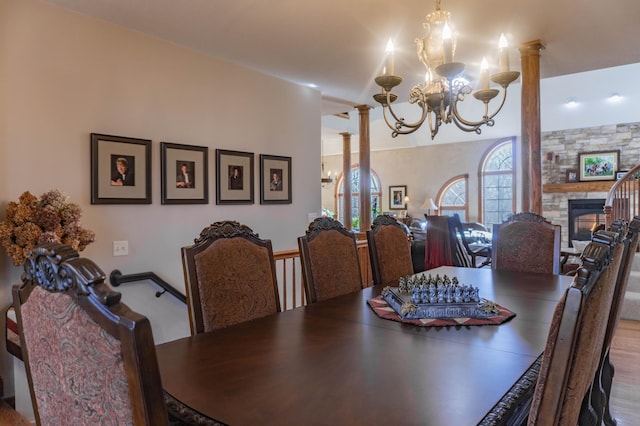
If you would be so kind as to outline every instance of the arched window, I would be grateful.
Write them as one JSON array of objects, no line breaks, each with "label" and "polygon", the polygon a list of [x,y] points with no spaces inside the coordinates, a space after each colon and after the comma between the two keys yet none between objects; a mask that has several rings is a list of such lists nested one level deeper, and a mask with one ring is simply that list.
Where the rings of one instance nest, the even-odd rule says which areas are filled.
[{"label": "arched window", "polygon": [[498,142],[487,151],[480,166],[480,204],[481,222],[491,230],[493,224],[500,224],[506,219],[508,215],[514,212],[516,207],[515,191],[516,185],[514,158],[514,150],[515,138],[509,138]]},{"label": "arched window", "polygon": [[458,214],[462,222],[466,222],[468,217],[468,175],[464,174],[452,178],[443,185],[438,194],[436,200],[441,215],[451,216],[455,214]]},{"label": "arched window", "polygon": [[[359,209],[359,165],[352,165],[351,176],[351,183],[350,187],[351,193],[352,229],[359,230]],[[371,170],[370,176],[371,204],[371,220],[381,213],[381,202],[382,198],[380,181],[374,170]],[[343,174],[341,174],[336,185],[336,197],[337,205],[336,209],[338,217],[337,220],[343,220],[344,216],[344,183]]]}]

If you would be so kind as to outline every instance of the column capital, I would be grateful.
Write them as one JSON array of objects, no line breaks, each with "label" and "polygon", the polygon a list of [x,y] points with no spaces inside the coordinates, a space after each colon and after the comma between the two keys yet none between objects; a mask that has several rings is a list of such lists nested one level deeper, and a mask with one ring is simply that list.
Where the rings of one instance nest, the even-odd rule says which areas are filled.
[{"label": "column capital", "polygon": [[528,56],[535,55],[540,56],[540,51],[545,49],[545,45],[539,40],[532,40],[532,41],[521,43],[519,49],[521,56]]}]

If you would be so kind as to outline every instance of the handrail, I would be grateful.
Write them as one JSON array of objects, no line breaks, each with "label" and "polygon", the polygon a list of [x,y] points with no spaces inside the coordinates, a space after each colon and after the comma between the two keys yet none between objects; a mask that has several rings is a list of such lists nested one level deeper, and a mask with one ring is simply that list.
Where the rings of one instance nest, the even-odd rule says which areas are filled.
[{"label": "handrail", "polygon": [[164,290],[155,292],[156,297],[159,297],[166,292],[172,295],[185,304],[187,303],[185,295],[180,292],[153,272],[148,272],[124,275],[118,270],[113,270],[110,274],[109,278],[111,283],[114,287],[118,287],[123,283],[137,281],[150,280],[160,286]]},{"label": "handrail", "polygon": [[635,216],[639,214],[640,186],[640,181],[637,176],[640,175],[640,163],[629,171],[612,186],[607,195],[604,208],[605,220],[605,224],[608,229],[611,225],[614,220],[622,220],[628,223]]},{"label": "handrail", "polygon": [[[281,307],[283,311],[306,305],[306,300],[300,267],[299,249],[291,249],[274,252],[281,300]],[[186,296],[153,272],[148,272],[124,275],[118,270],[113,270],[109,276],[111,284],[115,287],[127,282],[151,280],[164,290],[156,292],[156,298],[167,292],[186,304]],[[358,254],[363,282],[363,287],[368,287],[372,285],[372,275],[368,250],[367,240],[357,240]]]}]

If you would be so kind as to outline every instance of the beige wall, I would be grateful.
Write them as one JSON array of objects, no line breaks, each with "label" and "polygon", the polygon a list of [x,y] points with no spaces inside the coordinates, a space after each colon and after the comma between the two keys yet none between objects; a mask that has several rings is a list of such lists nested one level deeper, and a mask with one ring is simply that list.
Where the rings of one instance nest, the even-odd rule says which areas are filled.
[{"label": "beige wall", "polygon": [[[426,211],[420,208],[427,197],[436,198],[439,190],[449,179],[462,174],[469,173],[469,220],[474,221],[478,220],[478,171],[482,157],[489,147],[498,141],[493,139],[477,141],[435,145],[371,152],[371,169],[377,173],[382,185],[382,211],[389,211],[389,186],[406,185],[410,201],[408,208],[409,216],[423,218]],[[334,199],[336,184],[325,186],[322,191],[322,207],[335,211]],[[342,171],[342,155],[325,155],[325,171]],[[358,153],[351,153],[352,164],[358,164]]]},{"label": "beige wall", "polygon": [[[82,224],[96,232],[96,241],[82,253],[97,262],[107,275],[116,268],[126,274],[153,271],[183,291],[183,281],[179,248],[191,243],[203,227],[217,220],[234,219],[251,226],[261,237],[272,239],[275,250],[295,248],[297,236],[302,235],[307,227],[308,213],[320,211],[319,174],[321,97],[319,92],[264,75],[107,23],[36,0],[0,0],[0,220],[8,201],[16,200],[22,192],[28,190],[38,195],[56,187],[68,194],[84,211]],[[89,136],[91,132],[152,139],[152,205],[90,205],[90,147]],[[209,147],[210,201],[207,205],[160,205],[160,145],[162,141]],[[215,204],[215,148],[254,152],[255,156],[255,205],[219,206]],[[165,297],[154,303],[153,289],[145,283],[137,296],[135,286],[121,288],[126,302],[151,318],[157,342],[188,333],[186,310]],[[260,153],[292,157],[293,205],[259,205],[259,157]],[[10,285],[19,281],[20,269],[12,266],[3,251],[0,260],[0,308],[10,304]],[[130,256],[112,257],[113,240],[128,240]],[[3,350],[0,357],[4,367],[0,372],[6,379],[10,356]]]}]

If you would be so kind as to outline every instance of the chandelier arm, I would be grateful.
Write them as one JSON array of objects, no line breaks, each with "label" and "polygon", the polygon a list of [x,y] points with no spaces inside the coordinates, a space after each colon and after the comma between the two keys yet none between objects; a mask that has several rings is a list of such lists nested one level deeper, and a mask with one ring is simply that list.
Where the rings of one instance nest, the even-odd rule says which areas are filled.
[{"label": "chandelier arm", "polygon": [[495,124],[493,118],[500,112],[506,100],[507,88],[504,86],[502,93],[500,104],[494,112],[488,115],[489,102],[485,102],[484,109],[484,114],[482,119],[477,121],[472,121],[464,119],[460,114],[457,108],[458,99],[453,100],[452,105],[452,112],[453,120],[460,129],[466,131],[474,131],[480,135],[480,131],[479,127],[486,124],[487,126],[491,127]]},{"label": "chandelier arm", "polygon": [[[415,132],[422,125],[426,118],[428,113],[428,109],[424,103],[420,103],[419,105],[422,110],[422,114],[419,120],[413,123],[406,123],[402,117],[398,117],[392,109],[391,104],[387,102],[387,106],[383,106],[383,116],[388,127],[393,130],[392,137],[394,137],[400,134],[409,134]],[[387,109],[391,116],[395,122],[393,125],[392,123],[387,115]]]}]

